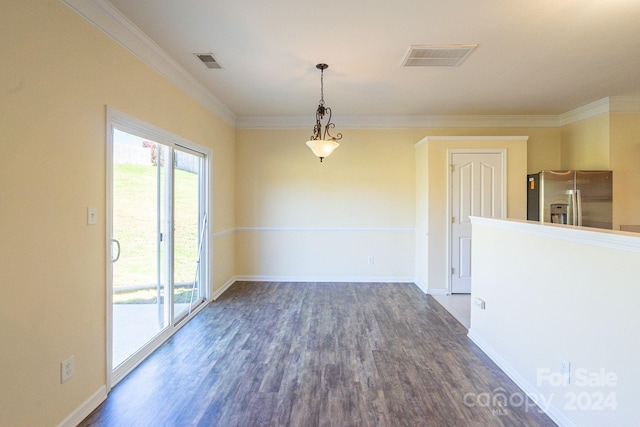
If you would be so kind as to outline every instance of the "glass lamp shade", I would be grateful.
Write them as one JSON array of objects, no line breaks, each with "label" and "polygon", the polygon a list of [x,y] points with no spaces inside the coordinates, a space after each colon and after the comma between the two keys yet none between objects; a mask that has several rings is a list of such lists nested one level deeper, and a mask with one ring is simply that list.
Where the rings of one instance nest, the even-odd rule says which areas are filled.
[{"label": "glass lamp shade", "polygon": [[324,140],[319,139],[315,140],[311,140],[307,141],[307,145],[317,157],[319,157],[322,162],[322,159],[329,156],[335,149],[339,147],[339,143],[332,139],[330,140]]}]

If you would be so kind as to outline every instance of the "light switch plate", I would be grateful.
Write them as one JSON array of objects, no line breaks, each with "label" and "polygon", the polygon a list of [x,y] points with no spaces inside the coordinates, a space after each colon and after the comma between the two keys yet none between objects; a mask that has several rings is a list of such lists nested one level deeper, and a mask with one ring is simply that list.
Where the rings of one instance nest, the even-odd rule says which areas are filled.
[{"label": "light switch plate", "polygon": [[90,225],[96,225],[97,223],[97,208],[95,207],[88,207],[87,210],[87,224]]}]

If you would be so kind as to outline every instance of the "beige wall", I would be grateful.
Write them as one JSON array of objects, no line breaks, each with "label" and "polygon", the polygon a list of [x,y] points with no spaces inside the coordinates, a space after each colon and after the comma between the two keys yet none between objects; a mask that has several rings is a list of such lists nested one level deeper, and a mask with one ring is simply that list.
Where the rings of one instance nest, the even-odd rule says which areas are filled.
[{"label": "beige wall", "polygon": [[[321,163],[305,145],[310,130],[238,130],[236,146],[237,225],[240,229],[237,242],[237,274],[241,277],[264,277],[282,279],[354,280],[368,278],[375,280],[398,279],[413,281],[414,275],[415,181],[413,135],[409,132],[359,130],[344,131],[345,137],[336,152]],[[368,264],[369,257],[374,257],[374,264]]]},{"label": "beige wall", "polygon": [[[470,135],[485,136],[529,135],[529,142],[512,145],[485,143],[482,147],[509,147],[509,215],[517,218],[524,217],[526,208],[524,186],[527,169],[558,168],[560,164],[560,128],[452,128],[448,129],[373,130],[339,129],[346,135],[336,153],[321,163],[311,157],[305,143],[309,130],[238,130],[236,151],[237,225],[240,229],[236,249],[237,275],[243,277],[318,279],[411,278],[424,287],[439,289],[446,287],[445,265],[446,215],[446,175],[442,176],[446,163],[446,149],[444,145],[431,156],[433,148],[414,147],[425,135],[450,136]],[[316,229],[335,232],[337,227],[342,230],[328,243],[323,241]],[[461,142],[447,145],[451,148],[469,146]],[[298,246],[303,236],[307,245],[303,251]],[[319,259],[326,260],[324,269],[314,263]],[[375,257],[374,265],[366,264],[370,255]],[[408,267],[405,260],[413,260],[415,267]],[[354,250],[350,249],[357,240],[359,246]],[[405,230],[416,230],[412,237]],[[429,270],[429,265],[443,266]],[[548,150],[544,156],[537,151]],[[393,248],[390,253],[384,247]]]},{"label": "beige wall", "polygon": [[610,118],[611,122],[610,145],[610,166],[613,171],[613,224],[614,229],[619,229],[619,225],[640,225],[640,113],[611,113]]},{"label": "beige wall", "polygon": [[416,190],[416,234],[415,261],[416,265],[415,270],[415,282],[424,292],[428,292],[429,258],[429,183],[429,149],[428,138],[424,138],[415,145]]},{"label": "beige wall", "polygon": [[[578,230],[561,226],[488,220],[474,222],[472,255],[474,260],[473,299],[480,298],[486,302],[484,311],[472,304],[469,336],[511,376],[525,392],[550,404],[548,409],[560,425],[591,426],[637,426],[637,409],[640,404],[640,395],[637,389],[640,379],[637,361],[640,348],[637,337],[640,314],[636,306],[640,293],[637,283],[640,275],[640,237],[619,232]],[[571,368],[571,381],[567,386],[549,381],[549,375],[559,375],[559,359],[569,361]],[[615,375],[616,382],[605,387],[601,380],[603,371],[606,376]],[[583,382],[586,375],[597,378],[590,385]],[[486,393],[498,393],[487,389]]]},{"label": "beige wall", "polygon": [[[439,128],[415,130],[414,133],[416,138],[415,143],[426,137],[439,136],[453,136],[457,137],[470,136],[474,137],[478,136],[482,137],[524,135],[528,136],[526,157],[527,163],[527,173],[534,173],[541,170],[560,169],[561,165],[561,149],[562,145],[561,130],[559,127],[486,127],[482,128]],[[526,186],[526,182],[522,186]]]},{"label": "beige wall", "polygon": [[[213,228],[215,232],[234,228],[234,130],[185,95],[58,0],[2,1],[0,49],[4,58],[0,63],[0,293],[0,424],[10,426],[56,426],[106,384],[105,337],[106,296],[105,177],[105,110],[107,105],[213,150]],[[233,239],[221,238],[214,243],[214,281],[217,288],[231,278],[235,269]],[[60,385],[60,361],[75,356],[75,377]],[[86,225],[87,206],[98,207],[98,226]]]},{"label": "beige wall", "polygon": [[[467,128],[372,130],[339,129],[346,135],[340,148],[321,165],[304,144],[311,130],[235,130],[231,128],[57,0],[2,1],[0,49],[8,60],[0,61],[0,261],[0,336],[4,347],[0,355],[0,376],[0,419],[9,425],[57,425],[105,384],[106,249],[105,228],[105,106],[109,106],[213,150],[213,291],[219,291],[234,277],[319,279],[324,280],[415,280],[428,289],[445,289],[446,179],[443,174],[446,146],[413,145],[427,136],[529,136],[528,143],[510,148],[509,161],[518,161],[519,167],[509,167],[509,217],[523,217],[523,160],[529,172],[605,161],[602,147],[603,117],[562,128]],[[614,223],[639,224],[640,212],[638,197],[638,114],[610,114],[609,160],[614,173]],[[73,379],[61,385],[59,379],[60,362],[74,354],[77,371]],[[86,206],[98,206],[98,226],[86,226]],[[583,137],[596,142],[589,154],[580,151]]]},{"label": "beige wall", "polygon": [[609,169],[609,135],[610,130],[609,121],[609,114],[603,114],[592,118],[567,125],[561,128],[562,147],[561,156],[562,161],[561,169],[574,170],[605,170]]},{"label": "beige wall", "polygon": [[[535,128],[531,129],[514,129],[512,135],[529,135],[527,147],[527,173],[535,173],[542,170],[556,170],[561,168],[561,132],[559,128]],[[526,187],[526,180],[524,186]]]},{"label": "beige wall", "polygon": [[428,186],[428,242],[428,288],[430,292],[441,292],[447,288],[448,278],[448,229],[450,224],[448,211],[449,201],[447,178],[449,174],[448,162],[448,150],[472,148],[477,149],[507,149],[507,217],[512,218],[526,219],[526,200],[527,140],[505,139],[475,139],[471,137],[460,140],[443,140],[436,137],[426,137],[428,148]]},{"label": "beige wall", "polygon": [[640,191],[640,170],[638,166],[640,159],[640,113],[608,113],[561,127],[562,141],[562,169],[613,169],[613,229],[619,229],[620,225],[640,225],[640,199],[637,195]]},{"label": "beige wall", "polygon": [[[423,288],[442,289],[446,287],[445,265],[446,255],[446,148],[481,147],[485,148],[508,147],[508,165],[509,216],[522,219],[526,214],[525,174],[529,168],[558,168],[560,164],[560,128],[452,128],[448,129],[410,129],[373,130],[339,129],[345,136],[337,151],[323,163],[312,157],[304,142],[308,139],[309,130],[238,130],[236,144],[236,222],[239,229],[236,245],[237,276],[246,278],[305,279],[377,279],[394,278],[416,280]],[[505,136],[514,135],[529,135],[529,142],[461,142],[424,147],[414,145],[426,136]],[[331,231],[333,237],[328,241],[322,231]],[[376,259],[373,265],[366,264],[371,255]],[[542,156],[535,150],[549,150]],[[305,241],[304,251],[298,246]],[[324,260],[324,268],[316,262]],[[531,151],[533,160],[527,161]]]},{"label": "beige wall", "polygon": [[[447,287],[447,233],[448,225],[447,216],[446,153],[448,148],[508,148],[508,216],[514,218],[526,218],[526,173],[544,169],[559,169],[561,162],[561,141],[560,128],[468,128],[426,129],[413,131],[417,144],[415,150],[416,178],[416,207],[417,211],[416,226],[416,282],[423,290],[438,293],[445,292]],[[529,136],[526,142],[497,142],[484,141],[480,144],[471,137],[505,137],[514,135]],[[470,137],[469,140],[433,143],[437,137]]]}]

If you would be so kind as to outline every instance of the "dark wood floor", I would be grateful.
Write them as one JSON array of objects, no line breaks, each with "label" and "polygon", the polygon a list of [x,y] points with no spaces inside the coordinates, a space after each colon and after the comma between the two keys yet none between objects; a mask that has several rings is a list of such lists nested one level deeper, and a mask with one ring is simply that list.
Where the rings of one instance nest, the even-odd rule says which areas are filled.
[{"label": "dark wood floor", "polygon": [[238,282],[205,309],[110,392],[107,400],[83,422],[82,426],[411,426],[554,426],[553,422],[539,411],[522,403],[523,394],[466,336],[466,330],[431,297],[426,296],[412,284],[314,284]]}]

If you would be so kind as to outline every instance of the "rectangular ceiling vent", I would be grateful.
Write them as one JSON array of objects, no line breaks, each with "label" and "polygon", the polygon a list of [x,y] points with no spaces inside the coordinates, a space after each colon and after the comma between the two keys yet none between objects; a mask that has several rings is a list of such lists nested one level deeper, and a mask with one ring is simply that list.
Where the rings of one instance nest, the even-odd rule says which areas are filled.
[{"label": "rectangular ceiling vent", "polygon": [[220,69],[222,68],[215,58],[212,53],[205,53],[199,54],[195,54],[208,68],[213,69]]},{"label": "rectangular ceiling vent", "polygon": [[403,67],[455,67],[461,64],[473,51],[479,45],[423,45],[419,46],[411,46],[402,64]]}]

